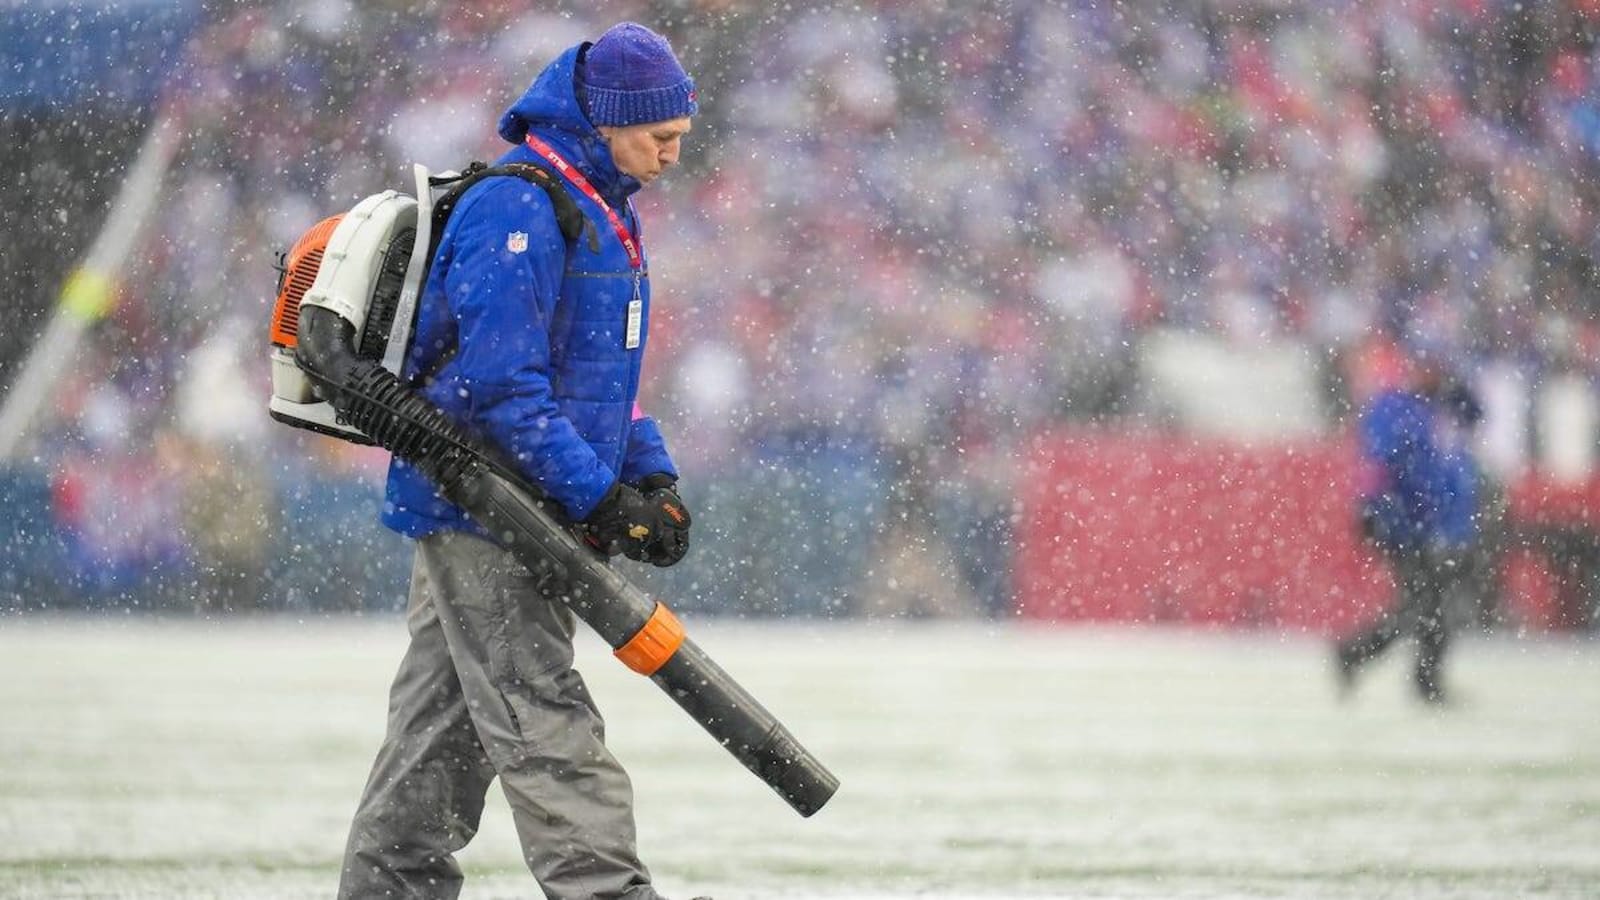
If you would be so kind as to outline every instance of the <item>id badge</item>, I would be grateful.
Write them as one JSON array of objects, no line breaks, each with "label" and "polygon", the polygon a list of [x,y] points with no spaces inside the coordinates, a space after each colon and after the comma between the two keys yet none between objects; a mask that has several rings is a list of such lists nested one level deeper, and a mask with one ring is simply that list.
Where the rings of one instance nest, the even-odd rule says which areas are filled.
[{"label": "id badge", "polygon": [[637,297],[628,303],[625,336],[625,349],[637,349],[641,343],[643,300]]}]

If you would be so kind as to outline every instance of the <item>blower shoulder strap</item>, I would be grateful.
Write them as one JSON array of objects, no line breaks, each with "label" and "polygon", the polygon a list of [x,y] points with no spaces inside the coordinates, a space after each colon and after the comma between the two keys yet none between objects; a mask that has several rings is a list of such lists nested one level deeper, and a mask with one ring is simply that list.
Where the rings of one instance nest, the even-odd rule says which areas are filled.
[{"label": "blower shoulder strap", "polygon": [[[518,177],[544,190],[552,203],[558,227],[567,243],[573,242],[587,231],[591,249],[598,250],[598,239],[594,228],[565,188],[557,175],[541,166],[530,163],[514,163],[492,167],[474,160],[459,174],[428,177],[429,187],[447,187],[446,192],[432,203],[431,232],[426,259],[431,262],[436,255],[446,223],[460,199],[472,187],[486,178],[503,176]],[[427,370],[415,376],[415,382],[420,383],[436,372],[455,355],[460,347],[452,347]]]},{"label": "blower shoulder strap", "polygon": [[429,178],[430,185],[437,187],[449,186],[447,191],[435,201],[433,209],[433,227],[428,259],[432,259],[437,250],[445,224],[462,196],[472,187],[486,178],[501,176],[518,177],[545,191],[552,204],[559,229],[566,241],[571,242],[583,234],[587,220],[556,174],[539,165],[531,163],[511,163],[491,167],[481,162],[472,162],[461,174]]}]

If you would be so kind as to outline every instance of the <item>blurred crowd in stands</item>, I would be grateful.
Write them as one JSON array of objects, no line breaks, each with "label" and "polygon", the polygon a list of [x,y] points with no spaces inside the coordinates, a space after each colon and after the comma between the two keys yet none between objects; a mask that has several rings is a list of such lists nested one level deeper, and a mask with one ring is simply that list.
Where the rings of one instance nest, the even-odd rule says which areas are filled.
[{"label": "blurred crowd in stands", "polygon": [[[639,197],[657,287],[646,403],[663,422],[697,511],[699,562],[662,576],[687,606],[741,613],[1004,613],[1012,502],[1031,438],[1060,423],[1161,425],[1141,396],[1138,347],[1157,328],[1200,333],[1231,347],[1290,346],[1314,362],[1327,389],[1315,401],[1336,434],[1385,348],[1428,347],[1467,377],[1489,362],[1512,365],[1532,383],[1554,372],[1593,376],[1600,361],[1597,217],[1600,213],[1600,2],[1180,0],[1170,2],[874,0],[818,7],[698,0],[561,6],[480,0],[438,3],[287,0],[213,6],[167,74],[160,101],[180,122],[186,144],[113,319],[97,334],[37,452],[54,479],[53,510],[82,571],[117,572],[92,561],[124,553],[132,565],[181,571],[232,606],[393,607],[404,582],[404,550],[374,523],[383,456],[296,433],[266,420],[266,327],[275,255],[318,219],[384,187],[408,189],[412,161],[440,170],[500,154],[495,119],[549,57],[625,18],[665,32],[698,82],[702,110],[678,171]],[[152,115],[123,110],[90,140],[117,142],[116,157],[66,146],[23,164],[118,170]],[[831,515],[839,540],[814,548],[784,531],[785,508]],[[363,565],[369,584],[328,586]]]}]

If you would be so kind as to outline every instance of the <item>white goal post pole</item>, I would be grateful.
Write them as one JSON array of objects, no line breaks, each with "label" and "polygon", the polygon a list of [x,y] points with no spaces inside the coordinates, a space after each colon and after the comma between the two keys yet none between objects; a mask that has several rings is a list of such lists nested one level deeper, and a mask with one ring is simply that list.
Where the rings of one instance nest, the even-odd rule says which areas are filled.
[{"label": "white goal post pole", "polygon": [[104,223],[82,262],[70,273],[61,290],[53,317],[29,352],[0,407],[0,462],[11,461],[24,445],[41,407],[50,398],[61,376],[75,356],[84,333],[113,310],[117,297],[117,280],[149,219],[168,169],[180,143],[180,131],[174,115],[159,115],[149,130]]}]

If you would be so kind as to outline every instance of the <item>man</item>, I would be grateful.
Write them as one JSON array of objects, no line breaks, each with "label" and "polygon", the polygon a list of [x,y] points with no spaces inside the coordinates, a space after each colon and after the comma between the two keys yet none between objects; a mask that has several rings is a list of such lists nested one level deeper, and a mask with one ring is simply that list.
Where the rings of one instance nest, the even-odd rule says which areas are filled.
[{"label": "man", "polygon": [[1464,562],[1478,531],[1476,470],[1458,433],[1482,417],[1477,401],[1463,386],[1450,384],[1438,362],[1424,353],[1412,367],[1410,386],[1398,386],[1377,392],[1364,410],[1359,426],[1363,449],[1372,474],[1372,490],[1361,501],[1362,533],[1390,560],[1398,589],[1396,603],[1366,630],[1337,642],[1335,655],[1341,694],[1351,691],[1359,670],[1407,632],[1415,636],[1418,646],[1413,676],[1415,690],[1422,701],[1437,704],[1447,699],[1439,675],[1449,639],[1447,600],[1465,572]]},{"label": "man", "polygon": [[[634,404],[648,328],[650,284],[631,194],[675,163],[697,105],[694,85],[661,35],[626,22],[556,58],[500,120],[499,133],[515,146],[500,162],[537,164],[556,172],[585,219],[580,237],[564,239],[550,197],[516,176],[486,178],[463,193],[444,229],[426,284],[405,372],[427,399],[493,445],[551,498],[595,546],[660,566],[675,564],[687,552],[689,516],[674,488],[677,474],[657,427]],[[411,642],[392,687],[388,731],[353,822],[340,885],[341,897],[454,897],[463,879],[453,855],[474,836],[490,782],[498,776],[508,798],[527,864],[552,900],[659,898],[637,856],[630,781],[603,743],[603,722],[573,663],[573,616],[560,601],[562,584],[526,570],[406,463],[393,462],[382,521],[417,542],[407,619]]]}]

